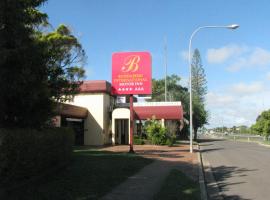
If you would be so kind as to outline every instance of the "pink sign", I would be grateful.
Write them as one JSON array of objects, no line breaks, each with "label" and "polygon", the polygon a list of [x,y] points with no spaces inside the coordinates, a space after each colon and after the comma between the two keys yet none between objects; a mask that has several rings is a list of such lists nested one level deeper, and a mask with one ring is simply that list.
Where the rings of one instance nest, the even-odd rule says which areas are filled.
[{"label": "pink sign", "polygon": [[114,53],[112,56],[112,94],[118,95],[127,94],[152,94],[152,82],[151,61],[151,57],[150,53],[146,52],[121,52],[119,53]]}]

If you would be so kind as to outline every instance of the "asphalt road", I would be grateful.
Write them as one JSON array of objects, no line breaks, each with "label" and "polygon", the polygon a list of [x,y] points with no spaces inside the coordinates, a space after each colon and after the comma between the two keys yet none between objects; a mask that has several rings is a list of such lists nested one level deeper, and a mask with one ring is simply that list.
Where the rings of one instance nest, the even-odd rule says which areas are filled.
[{"label": "asphalt road", "polygon": [[270,200],[270,148],[268,147],[261,146],[255,143],[241,142],[211,139],[202,139],[200,144],[202,153],[204,159],[209,162],[212,168],[213,174],[216,180],[221,193],[224,199],[237,200]]}]

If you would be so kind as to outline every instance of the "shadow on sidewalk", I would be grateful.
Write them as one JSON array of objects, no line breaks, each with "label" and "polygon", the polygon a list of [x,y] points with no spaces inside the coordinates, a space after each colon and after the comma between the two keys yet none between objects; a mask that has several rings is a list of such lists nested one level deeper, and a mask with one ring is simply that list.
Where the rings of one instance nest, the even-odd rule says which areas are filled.
[{"label": "shadow on sidewalk", "polygon": [[[128,154],[129,146],[125,145],[121,146],[105,147],[100,148],[94,147],[74,148],[73,159],[69,166],[66,168],[51,174],[41,179],[31,183],[17,190],[9,191],[4,199],[9,200],[17,199],[24,200],[37,200],[48,199],[52,200],[65,199],[79,199],[83,200],[90,199],[99,199],[105,195],[108,195],[119,187],[122,194],[114,193],[116,199],[128,199],[133,198],[134,200],[143,199],[151,199],[160,188],[164,180],[167,176],[171,169],[175,168],[180,170],[194,180],[198,181],[197,154],[190,154],[188,151],[188,146],[182,145],[178,147],[154,146],[146,145],[134,146],[136,154]],[[149,158],[156,161],[148,165],[142,163],[151,163],[144,158]],[[127,194],[129,198],[123,198]],[[132,170],[136,168],[137,170]]]},{"label": "shadow on sidewalk", "polygon": [[[175,169],[179,170],[188,176],[188,177],[197,182],[198,180],[198,168],[197,164],[178,160],[177,162],[173,159],[168,160],[158,159],[156,161],[142,169],[142,170],[130,177],[124,182],[117,186],[109,193],[101,198],[101,200],[115,200],[120,199],[139,200],[137,199],[144,200],[152,199],[158,193],[162,186],[165,180],[171,171],[171,170]],[[167,197],[166,200],[171,198]]]}]

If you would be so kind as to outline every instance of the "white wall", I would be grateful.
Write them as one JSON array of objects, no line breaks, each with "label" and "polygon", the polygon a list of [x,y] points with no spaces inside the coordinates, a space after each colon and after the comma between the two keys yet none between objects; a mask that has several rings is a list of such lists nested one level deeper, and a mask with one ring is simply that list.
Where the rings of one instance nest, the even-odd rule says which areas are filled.
[{"label": "white wall", "polygon": [[94,93],[91,93],[87,94],[81,94],[74,96],[74,100],[71,104],[84,107],[88,109],[89,113],[88,112],[88,116],[85,120],[84,125],[85,132],[84,130],[84,145],[102,145],[108,143],[109,133],[109,119],[108,108],[110,104],[110,97],[108,94],[102,93],[92,94]]},{"label": "white wall", "polygon": [[104,122],[103,120],[103,125],[105,133],[104,144],[111,144],[112,142],[112,130],[111,132],[112,120],[111,122],[112,113],[110,109],[111,109],[113,103],[112,101],[112,97],[110,95],[106,94],[104,96],[103,114],[104,118],[103,116]]}]

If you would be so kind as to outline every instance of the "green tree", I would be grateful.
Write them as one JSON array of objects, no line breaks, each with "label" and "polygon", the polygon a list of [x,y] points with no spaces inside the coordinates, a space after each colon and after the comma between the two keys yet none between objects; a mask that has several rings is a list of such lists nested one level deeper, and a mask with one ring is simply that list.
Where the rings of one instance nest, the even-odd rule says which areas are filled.
[{"label": "green tree", "polygon": [[192,66],[192,91],[193,97],[192,101],[193,105],[193,121],[194,135],[194,139],[197,140],[197,132],[199,128],[203,127],[203,125],[207,124],[208,114],[208,113],[205,109],[204,100],[205,102],[205,96],[207,92],[207,83],[206,78],[201,60],[201,58],[200,53],[198,49],[195,49],[192,59],[191,68]]},{"label": "green tree", "polygon": [[46,14],[39,11],[38,7],[42,5],[47,0],[0,0],[0,7],[0,94],[0,127],[40,127],[49,119],[52,109],[52,101],[65,101],[78,91],[78,88],[84,75],[84,70],[80,65],[85,57],[82,47],[66,26],[62,25],[55,31],[48,33],[43,33],[40,31],[43,26],[48,24]]},{"label": "green tree", "polygon": [[270,121],[268,120],[267,120],[264,125],[263,129],[263,133],[265,137],[265,140],[268,140],[269,139],[270,131]]},{"label": "green tree", "polygon": [[204,102],[205,98],[205,96],[207,93],[207,84],[206,77],[202,63],[200,53],[198,49],[195,49],[192,59],[191,68],[192,66],[192,88],[193,96],[196,96],[194,97],[199,98],[200,102]]},{"label": "green tree", "polygon": [[39,12],[36,8],[42,4],[45,0],[27,0],[0,0],[0,23],[2,27],[0,31],[0,94],[0,127],[12,127],[16,126],[21,127],[26,127],[39,126],[47,119],[51,109],[49,94],[49,90],[46,86],[47,80],[47,69],[46,64],[47,60],[44,56],[44,45],[35,39],[36,30],[33,28],[46,21],[47,15]]},{"label": "green tree", "polygon": [[39,41],[43,42],[47,48],[46,53],[48,60],[47,64],[48,74],[48,86],[50,90],[50,95],[54,100],[62,102],[69,100],[79,91],[79,87],[82,82],[84,78],[85,71],[82,66],[84,63],[86,58],[85,53],[81,45],[78,40],[71,32],[68,27],[62,24],[55,31],[45,34],[40,34]]},{"label": "green tree", "polygon": [[262,135],[267,139],[268,139],[270,133],[269,129],[270,121],[270,109],[265,111],[264,111],[257,117],[256,122],[256,123],[251,126],[251,129],[253,133],[257,134]]},{"label": "green tree", "polygon": [[193,96],[193,102],[192,100],[193,106],[193,122],[194,136],[194,140],[197,140],[197,137],[198,129],[203,127],[206,123],[207,124],[208,117],[208,113],[205,109],[205,107],[203,103],[201,101],[196,95],[194,98]]},{"label": "green tree", "polygon": [[250,132],[250,128],[248,126],[242,125],[243,126],[239,126],[239,132],[242,134],[249,134]]},{"label": "green tree", "polygon": [[[178,76],[174,74],[167,76],[167,95],[168,95],[167,99],[170,101],[181,101],[186,110],[187,108],[188,110],[189,100],[188,90],[187,88],[180,85],[180,80],[182,79]],[[163,79],[153,79],[152,82],[152,97],[151,101],[164,101],[165,89],[165,80]]]}]

